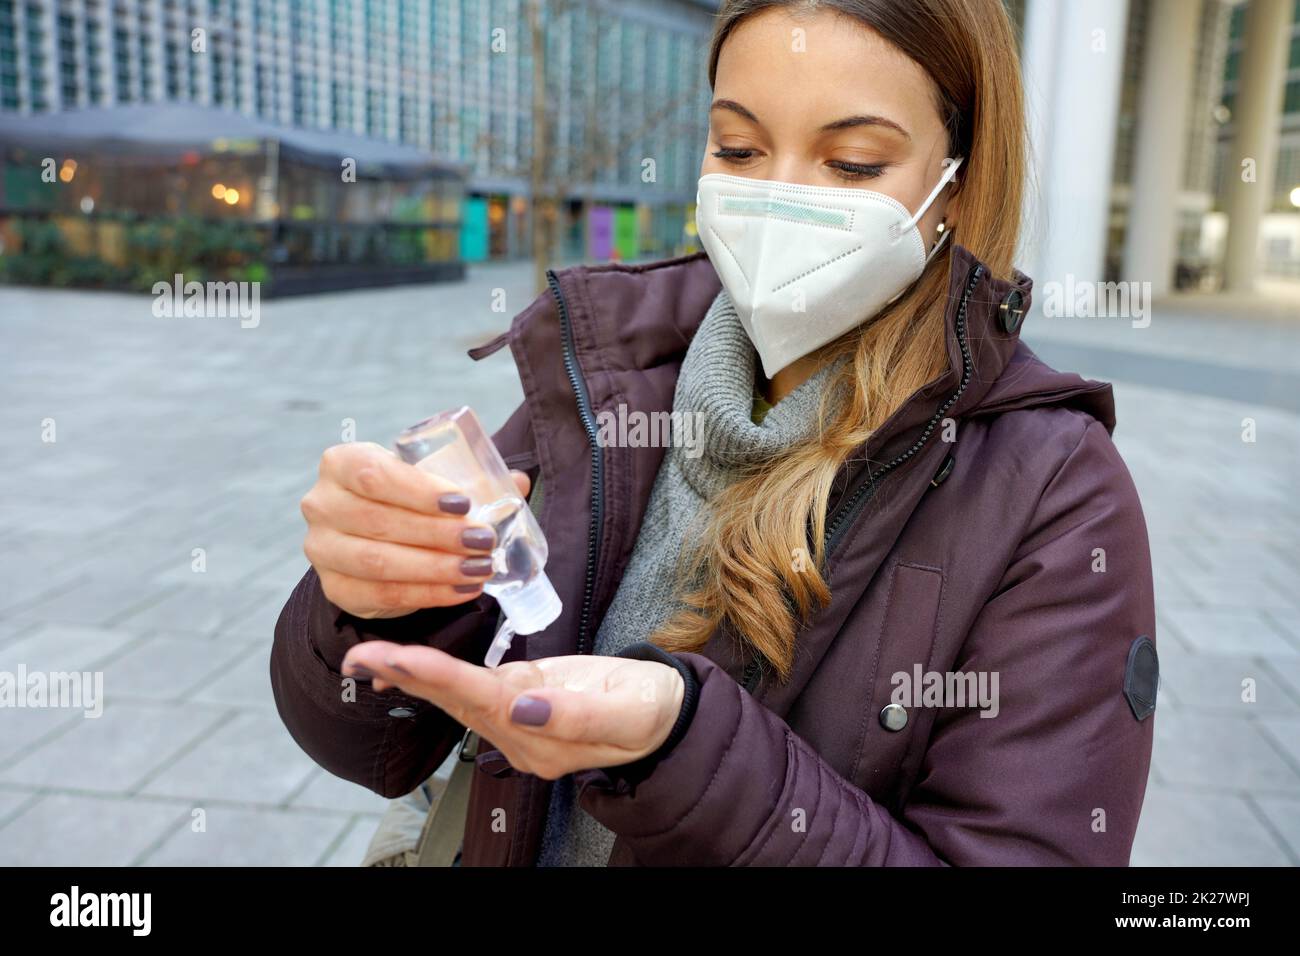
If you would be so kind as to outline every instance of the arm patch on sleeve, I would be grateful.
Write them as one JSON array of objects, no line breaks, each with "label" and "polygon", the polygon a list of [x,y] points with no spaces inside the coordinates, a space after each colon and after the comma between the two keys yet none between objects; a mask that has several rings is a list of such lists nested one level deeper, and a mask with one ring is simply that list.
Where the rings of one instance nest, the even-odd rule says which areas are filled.
[{"label": "arm patch on sleeve", "polygon": [[1137,720],[1143,720],[1155,711],[1159,677],[1158,658],[1154,644],[1148,636],[1139,636],[1132,645],[1127,658],[1124,681],[1124,694]]}]

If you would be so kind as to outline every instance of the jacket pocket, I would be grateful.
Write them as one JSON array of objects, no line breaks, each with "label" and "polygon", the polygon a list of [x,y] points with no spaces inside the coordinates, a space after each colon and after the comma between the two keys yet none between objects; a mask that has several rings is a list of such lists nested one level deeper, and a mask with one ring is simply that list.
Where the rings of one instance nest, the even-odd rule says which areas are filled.
[{"label": "jacket pocket", "polygon": [[861,721],[862,731],[852,778],[876,800],[885,801],[898,790],[900,770],[912,741],[917,739],[918,728],[930,726],[934,708],[926,705],[922,687],[915,686],[932,670],[935,641],[940,618],[944,574],[940,568],[901,562],[893,567],[870,682],[871,692]]}]

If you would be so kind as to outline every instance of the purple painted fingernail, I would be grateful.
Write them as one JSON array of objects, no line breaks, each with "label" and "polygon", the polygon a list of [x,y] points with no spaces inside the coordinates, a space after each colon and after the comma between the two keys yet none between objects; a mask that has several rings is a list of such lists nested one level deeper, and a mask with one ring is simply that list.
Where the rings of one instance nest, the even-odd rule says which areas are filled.
[{"label": "purple painted fingernail", "polygon": [[491,550],[495,544],[496,536],[491,528],[468,528],[461,533],[461,540],[463,545],[468,548],[478,550]]},{"label": "purple painted fingernail", "polygon": [[412,673],[401,665],[391,660],[386,660],[384,665],[395,671],[406,676],[413,676]]},{"label": "purple painted fingernail", "polygon": [[549,720],[551,713],[551,706],[548,700],[532,698],[524,696],[518,699],[512,709],[511,714],[511,720],[517,723],[530,726],[542,726]]},{"label": "purple painted fingernail", "polygon": [[491,557],[465,558],[460,564],[461,573],[470,577],[487,577],[493,573],[493,566]]},{"label": "purple painted fingernail", "polygon": [[481,590],[482,586],[481,584],[471,583],[466,584],[458,584],[453,586],[453,590],[458,593],[468,594],[477,592]]},{"label": "purple painted fingernail", "polygon": [[463,515],[469,512],[471,505],[470,499],[465,495],[453,493],[441,495],[438,501],[439,507],[444,513]]},{"label": "purple painted fingernail", "polygon": [[351,664],[348,668],[350,673],[345,676],[350,676],[368,680],[373,679],[376,675],[368,668],[359,664]]}]

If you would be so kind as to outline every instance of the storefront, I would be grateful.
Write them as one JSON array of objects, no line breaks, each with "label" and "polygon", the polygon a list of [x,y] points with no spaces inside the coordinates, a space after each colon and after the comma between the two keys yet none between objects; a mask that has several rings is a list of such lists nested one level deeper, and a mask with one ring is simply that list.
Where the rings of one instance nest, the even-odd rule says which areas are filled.
[{"label": "storefront", "polygon": [[199,279],[232,279],[265,283],[264,294],[285,294],[462,277],[464,174],[459,168],[432,163],[421,151],[343,134],[277,128],[246,117],[188,104],[154,104],[36,115],[0,114],[0,274],[14,282],[147,289],[159,278],[181,273]]}]

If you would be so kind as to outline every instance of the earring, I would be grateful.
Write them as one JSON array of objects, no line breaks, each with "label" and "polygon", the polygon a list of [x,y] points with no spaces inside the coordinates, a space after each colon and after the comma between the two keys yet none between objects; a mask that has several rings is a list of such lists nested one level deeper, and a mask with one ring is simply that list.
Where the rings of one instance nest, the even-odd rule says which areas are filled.
[{"label": "earring", "polygon": [[944,239],[947,228],[945,215],[936,228],[936,238],[931,250],[937,249]]}]

